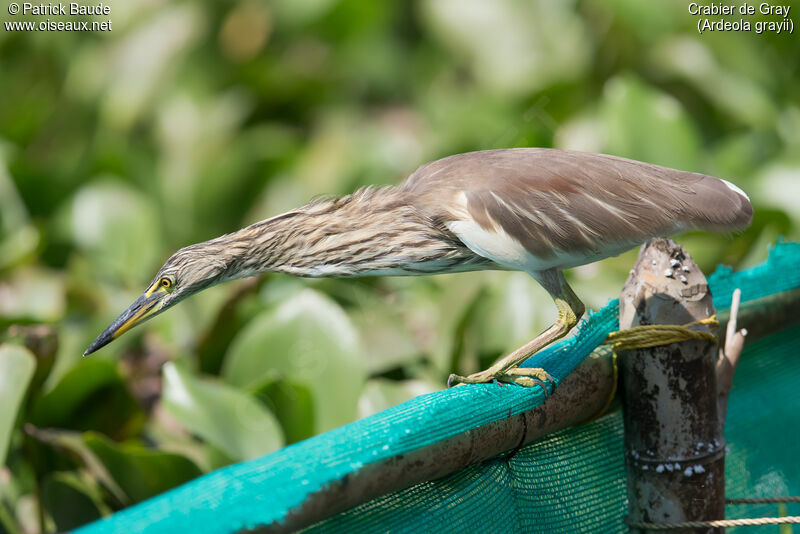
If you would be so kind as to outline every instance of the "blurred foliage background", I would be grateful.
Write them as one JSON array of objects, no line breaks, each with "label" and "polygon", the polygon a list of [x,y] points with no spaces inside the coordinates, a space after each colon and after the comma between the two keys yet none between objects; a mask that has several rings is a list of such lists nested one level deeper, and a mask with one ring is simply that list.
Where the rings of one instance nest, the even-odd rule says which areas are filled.
[{"label": "blurred foliage background", "polygon": [[[171,252],[287,210],[321,194],[345,194],[364,184],[397,183],[425,161],[464,151],[504,147],[547,146],[605,152],[727,178],[750,193],[757,211],[752,227],[737,237],[690,233],[678,238],[707,272],[721,262],[739,267],[758,263],[778,235],[797,240],[800,230],[800,48],[796,36],[732,32],[699,34],[685,2],[650,3],[633,0],[432,0],[381,2],[351,0],[185,1],[111,2],[112,32],[0,32],[0,358],[0,533],[64,530],[139,501],[229,462],[252,458],[440,387],[451,371],[472,372],[525,341],[553,320],[556,312],[546,293],[524,274],[491,272],[421,278],[302,280],[276,274],[218,286],[188,300],[86,359],[81,352],[141,291]],[[594,309],[618,295],[636,251],[570,272],[576,292]],[[5,1],[0,19],[9,20]]]}]

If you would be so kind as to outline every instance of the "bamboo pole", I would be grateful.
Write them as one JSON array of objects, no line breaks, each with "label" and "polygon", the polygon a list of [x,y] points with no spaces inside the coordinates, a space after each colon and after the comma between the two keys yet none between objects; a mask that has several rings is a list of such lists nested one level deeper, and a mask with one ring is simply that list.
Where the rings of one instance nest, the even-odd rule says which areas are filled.
[{"label": "bamboo pole", "polygon": [[[724,463],[725,445],[717,402],[716,343],[706,339],[691,339],[676,343],[620,352],[619,363],[625,430],[625,457],[629,504],[629,523],[669,523],[724,519]],[[620,330],[642,325],[680,325],[702,320],[716,314],[706,278],[688,254],[676,243],[667,239],[653,239],[642,247],[636,264],[622,291],[620,302]],[[677,529],[675,533],[721,532],[721,529]],[[709,331],[705,325],[697,329]]]}]

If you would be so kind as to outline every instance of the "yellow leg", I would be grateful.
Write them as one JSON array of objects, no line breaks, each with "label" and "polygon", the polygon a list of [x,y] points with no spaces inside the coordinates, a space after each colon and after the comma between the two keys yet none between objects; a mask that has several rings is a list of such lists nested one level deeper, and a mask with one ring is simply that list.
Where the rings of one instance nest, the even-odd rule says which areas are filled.
[{"label": "yellow leg", "polygon": [[491,382],[495,379],[504,382],[511,382],[525,386],[543,385],[543,380],[552,380],[551,376],[544,369],[536,368],[520,368],[519,365],[536,352],[565,336],[577,323],[585,309],[583,304],[568,285],[561,271],[552,270],[533,274],[551,295],[558,309],[558,320],[538,336],[518,349],[503,358],[486,370],[465,377],[453,374],[448,378],[448,385]]}]

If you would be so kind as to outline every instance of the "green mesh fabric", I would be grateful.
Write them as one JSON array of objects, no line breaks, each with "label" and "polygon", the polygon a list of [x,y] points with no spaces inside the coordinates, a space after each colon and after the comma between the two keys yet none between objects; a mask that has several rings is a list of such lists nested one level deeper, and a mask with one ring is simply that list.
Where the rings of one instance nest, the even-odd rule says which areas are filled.
[{"label": "green mesh fabric", "polygon": [[[80,532],[230,532],[281,522],[291,510],[300,506],[309,495],[364,466],[424,447],[471,429],[537,407],[545,397],[540,389],[485,384],[442,391],[421,397],[256,460],[231,465],[82,528]],[[425,483],[372,501],[312,527],[314,531],[355,532],[502,531],[622,531],[626,506],[620,419],[618,413],[580,427],[568,429],[522,449],[511,459],[500,458],[467,468],[445,479]],[[726,433],[731,452],[727,460],[729,496],[800,494],[800,474],[796,457],[800,420],[800,398],[795,389],[800,377],[800,330],[778,333],[747,347],[731,395]],[[737,274],[721,267],[709,279],[717,309],[727,309],[733,288],[741,287],[744,302],[800,286],[800,244],[778,243],[765,264]],[[583,321],[577,335],[532,357],[526,364],[547,369],[558,383],[617,326],[617,300]],[[729,517],[777,514],[777,505],[744,508],[730,507]],[[788,513],[799,515],[790,505]]]},{"label": "green mesh fabric", "polygon": [[[725,434],[730,451],[726,458],[726,493],[728,498],[761,497],[800,495],[800,366],[800,327],[793,327],[747,346],[734,378],[734,388],[730,395]],[[769,517],[779,515],[800,515],[800,504],[789,504],[785,509],[776,504],[765,505],[729,506],[727,512],[728,518],[755,517]],[[800,527],[784,527],[781,533],[800,532]],[[741,527],[737,530],[728,528],[728,532],[754,532],[752,528]],[[763,532],[780,532],[777,526],[761,528]]]},{"label": "green mesh fabric", "polygon": [[[594,422],[564,430],[523,448],[509,460],[501,457],[470,467],[443,479],[426,483],[373,500],[307,529],[308,533],[435,532],[618,532],[625,531],[624,519],[627,512],[626,486],[623,453],[623,426],[621,412],[617,411]],[[800,327],[794,327],[758,341],[747,348],[738,367],[729,404],[725,434],[730,451],[726,457],[726,493],[729,498],[800,495],[800,397],[797,393],[800,382]],[[800,515],[800,504],[791,504],[782,509],[776,504],[754,506],[732,505],[727,508],[727,518]],[[773,526],[730,528],[727,532],[792,532]]]},{"label": "green mesh fabric", "polygon": [[622,441],[623,428],[621,414],[617,412],[589,424],[559,432],[522,449],[510,459],[504,456],[467,468],[452,476],[418,485],[371,501],[307,529],[309,533],[430,532],[529,532],[547,530],[558,532],[581,530],[588,532],[615,532],[624,530],[623,518],[626,510],[625,481]]}]

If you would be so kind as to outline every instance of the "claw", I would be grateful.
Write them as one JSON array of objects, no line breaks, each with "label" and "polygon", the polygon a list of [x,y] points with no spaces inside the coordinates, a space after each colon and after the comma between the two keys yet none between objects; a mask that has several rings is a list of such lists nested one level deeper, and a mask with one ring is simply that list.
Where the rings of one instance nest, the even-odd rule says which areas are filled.
[{"label": "claw", "polygon": [[450,374],[447,381],[447,388],[453,387],[453,384],[454,380],[458,380],[463,378],[455,374]]},{"label": "claw", "polygon": [[456,385],[476,383],[487,383],[497,379],[499,384],[506,383],[511,383],[526,387],[540,386],[544,392],[546,396],[550,396],[546,385],[546,381],[554,382],[553,376],[543,369],[539,368],[520,368],[516,367],[503,371],[488,375],[485,371],[464,377],[456,374],[451,374],[448,379],[447,384],[448,388]]}]

